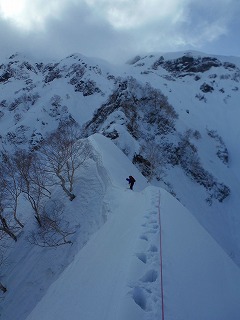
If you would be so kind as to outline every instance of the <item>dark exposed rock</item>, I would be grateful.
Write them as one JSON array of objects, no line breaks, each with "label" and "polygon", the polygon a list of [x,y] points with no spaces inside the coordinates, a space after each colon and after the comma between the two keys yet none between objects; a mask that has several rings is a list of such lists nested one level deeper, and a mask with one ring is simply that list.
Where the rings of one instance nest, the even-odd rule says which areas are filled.
[{"label": "dark exposed rock", "polygon": [[83,96],[89,96],[95,93],[100,93],[101,91],[96,85],[96,84],[93,80],[89,80],[85,81],[81,80],[75,84],[75,91],[78,92],[82,92],[83,94]]},{"label": "dark exposed rock", "polygon": [[13,75],[11,71],[7,71],[3,73],[0,77],[0,82],[6,82],[7,81],[11,78],[12,78]]},{"label": "dark exposed rock", "polygon": [[206,93],[214,91],[214,88],[208,84],[207,83],[203,83],[200,88],[202,92]]},{"label": "dark exposed rock", "polygon": [[165,61],[163,57],[162,56],[152,65],[152,69],[157,70],[160,65],[161,67],[169,72],[176,74],[181,73],[195,73],[200,72],[202,73],[207,71],[211,68],[214,67],[218,67],[222,65],[222,64],[217,58],[209,57],[200,57],[196,58],[189,55],[185,55],[177,59]]}]

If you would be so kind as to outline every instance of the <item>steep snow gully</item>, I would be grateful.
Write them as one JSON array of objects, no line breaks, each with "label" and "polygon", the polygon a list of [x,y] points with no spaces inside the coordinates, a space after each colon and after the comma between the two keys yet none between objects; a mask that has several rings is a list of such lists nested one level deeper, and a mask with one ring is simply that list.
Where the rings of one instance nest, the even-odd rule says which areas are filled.
[{"label": "steep snow gully", "polygon": [[[146,319],[189,320],[240,320],[240,270],[206,231],[199,224],[189,211],[185,208],[165,190],[155,187],[149,186],[137,170],[121,152],[118,148],[105,138],[100,135],[96,135],[91,138],[92,143],[101,156],[102,165],[105,169],[110,181],[104,200],[108,208],[108,217],[106,223],[95,233],[84,247],[56,281],[51,285],[46,294],[27,318],[27,320],[80,320],[142,320]],[[122,178],[131,173],[136,177],[137,181],[134,191],[128,190]]]}]

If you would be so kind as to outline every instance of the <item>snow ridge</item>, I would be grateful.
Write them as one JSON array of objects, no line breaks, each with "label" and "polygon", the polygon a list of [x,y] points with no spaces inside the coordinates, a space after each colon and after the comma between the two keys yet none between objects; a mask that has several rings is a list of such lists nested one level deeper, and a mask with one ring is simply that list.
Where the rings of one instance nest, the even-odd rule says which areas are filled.
[{"label": "snow ridge", "polygon": [[[127,159],[124,155],[120,155],[119,150],[103,137],[95,135],[93,139],[98,144],[104,166],[111,177],[112,187],[108,189],[105,199],[111,212],[105,224],[95,233],[84,247],[75,257],[73,262],[62,273],[57,281],[51,285],[46,294],[26,319],[35,320],[46,318],[63,320],[68,318],[70,311],[72,319],[112,319],[116,320],[125,319],[160,319],[162,314],[161,297],[160,253],[158,209],[159,192],[161,192],[160,208],[162,216],[162,248],[165,319],[189,319],[223,320],[229,317],[234,320],[238,319],[240,310],[239,303],[240,273],[239,269],[205,230],[199,224],[189,211],[185,208],[165,190],[150,186],[146,186],[139,173],[134,173],[139,183],[137,190],[133,191],[126,189],[122,180],[122,174],[118,172],[118,163],[124,164]],[[126,171],[134,169],[130,162],[127,167],[123,165]],[[112,165],[116,170],[112,172]],[[105,153],[106,149],[111,153]]]}]

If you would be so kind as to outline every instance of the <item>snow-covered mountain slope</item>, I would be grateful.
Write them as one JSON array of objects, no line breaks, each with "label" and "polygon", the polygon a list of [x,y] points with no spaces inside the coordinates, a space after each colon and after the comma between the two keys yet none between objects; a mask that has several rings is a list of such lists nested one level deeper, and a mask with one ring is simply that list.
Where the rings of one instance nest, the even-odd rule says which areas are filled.
[{"label": "snow-covered mountain slope", "polygon": [[[64,215],[76,231],[70,251],[68,247],[59,248],[56,252],[49,249],[35,247],[24,241],[25,236],[35,228],[31,209],[24,200],[20,201],[19,213],[27,224],[18,236],[18,242],[7,249],[7,264],[1,266],[1,281],[9,289],[0,303],[2,319],[14,319],[19,309],[18,320],[25,320],[27,315],[44,295],[49,285],[57,280],[61,273],[93,235],[118,209],[110,209],[110,195],[117,201],[112,205],[119,208],[126,176],[132,174],[137,177],[136,192],[142,193],[150,207],[149,213],[153,208],[150,200],[155,191],[144,190],[148,184],[162,189],[161,194],[168,198],[163,189],[171,193],[184,207],[172,200],[184,217],[193,215],[205,230],[186,218],[186,224],[209,243],[215,240],[236,265],[240,266],[240,253],[239,214],[240,200],[239,193],[240,175],[239,171],[240,153],[237,143],[240,133],[238,123],[239,107],[240,58],[212,56],[197,52],[167,53],[136,57],[123,66],[117,67],[100,60],[89,59],[79,54],[74,54],[60,61],[37,61],[20,54],[13,55],[0,65],[0,127],[1,149],[10,153],[17,148],[36,150],[40,142],[61,123],[71,120],[82,126],[82,136],[87,137],[99,132],[109,139],[100,141],[96,138],[89,138],[101,157],[96,155],[87,161],[87,168],[81,168],[74,183],[74,191],[77,196],[71,204],[59,188],[52,191],[52,200],[61,198],[65,202]],[[146,312],[155,297],[143,294],[139,285],[132,297],[139,313],[152,314]],[[216,259],[223,254],[216,244],[209,244],[212,251],[216,251]],[[123,157],[121,152],[114,158],[117,148],[110,147],[110,140],[128,156]],[[229,294],[232,302],[228,304],[235,312],[235,294]],[[238,284],[238,273],[233,271],[233,276]],[[169,246],[169,262],[173,254]],[[231,264],[225,256],[223,264]],[[118,186],[110,192],[109,186]],[[190,235],[185,235],[191,245]],[[197,248],[202,256],[203,248]],[[179,272],[170,268],[172,274]],[[218,301],[223,300],[219,292]],[[28,305],[22,303],[28,299]],[[207,254],[206,261],[211,260]],[[174,288],[172,283],[169,288]]]},{"label": "snow-covered mountain slope", "polygon": [[[100,136],[91,137],[94,144],[101,152],[102,162],[111,183],[105,196],[111,215],[104,225],[75,257],[73,262],[63,271],[61,275],[50,287],[44,296],[27,318],[27,320],[52,319],[66,320],[71,314],[71,319],[134,319],[161,319],[163,309],[166,319],[202,319],[211,320],[238,319],[240,312],[240,270],[205,230],[199,224],[189,211],[163,189],[152,187],[143,188],[145,184],[141,179],[141,175],[136,172],[138,191],[127,190],[122,179],[122,174],[134,169],[118,151],[104,138]],[[160,253],[163,261],[162,280],[161,275]],[[161,286],[163,286],[163,307],[162,309]],[[160,250],[160,229],[162,241],[162,250]],[[160,209],[161,229],[159,222],[159,211]]]}]

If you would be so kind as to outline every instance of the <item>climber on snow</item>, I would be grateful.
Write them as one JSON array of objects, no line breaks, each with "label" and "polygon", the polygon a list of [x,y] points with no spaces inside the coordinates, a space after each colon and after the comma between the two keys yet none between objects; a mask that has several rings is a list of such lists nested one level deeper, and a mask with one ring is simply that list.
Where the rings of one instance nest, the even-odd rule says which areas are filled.
[{"label": "climber on snow", "polygon": [[126,179],[128,182],[131,190],[133,190],[133,186],[136,180],[135,180],[133,176],[130,176],[127,178]]}]

